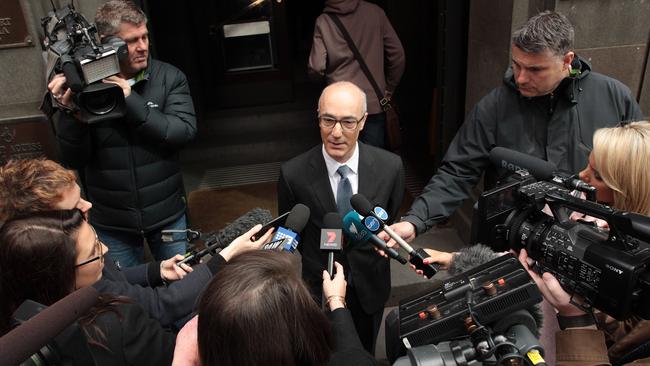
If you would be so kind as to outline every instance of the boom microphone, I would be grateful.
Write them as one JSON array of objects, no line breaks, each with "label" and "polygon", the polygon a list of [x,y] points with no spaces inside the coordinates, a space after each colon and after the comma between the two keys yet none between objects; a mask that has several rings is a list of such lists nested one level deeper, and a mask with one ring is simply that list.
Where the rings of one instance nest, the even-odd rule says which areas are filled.
[{"label": "boom microphone", "polygon": [[328,250],[328,264],[327,269],[330,277],[333,277],[334,265],[334,251],[341,251],[342,247],[342,234],[341,229],[343,224],[339,212],[332,212],[325,214],[323,220],[323,228],[321,229],[320,250]]},{"label": "boom microphone", "polygon": [[204,240],[205,248],[197,252],[189,252],[183,260],[177,263],[177,265],[186,264],[190,265],[198,263],[203,257],[217,249],[224,248],[230,244],[233,240],[242,235],[258,224],[272,220],[272,216],[269,210],[258,208],[254,208],[236,219],[217,233],[208,234]]},{"label": "boom microphone", "polygon": [[297,203],[292,209],[285,222],[285,227],[279,226],[272,239],[272,241],[282,240],[283,242],[281,245],[283,251],[287,251],[293,253],[297,248],[300,239],[299,234],[304,228],[310,216],[310,209],[303,204]]},{"label": "boom microphone", "polygon": [[552,178],[557,168],[555,164],[517,151],[501,147],[494,147],[490,152],[489,158],[493,165],[512,171],[525,170],[538,180],[547,180]]},{"label": "boom microphone", "polygon": [[409,262],[418,269],[422,270],[425,277],[430,278],[434,276],[438,270],[438,266],[434,264],[425,264],[422,260],[429,257],[422,247],[415,250],[390,228],[385,223],[388,217],[384,209],[380,207],[373,207],[366,197],[360,194],[356,194],[351,197],[351,204],[354,209],[361,214],[366,216],[364,219],[364,223],[368,229],[374,232],[381,229],[385,232],[403,248],[409,253],[410,257]]},{"label": "boom microphone", "polygon": [[535,179],[540,180],[552,181],[562,185],[570,189],[575,189],[586,193],[589,200],[595,201],[596,189],[590,185],[565,172],[559,171],[556,165],[551,162],[513,150],[501,147],[494,147],[490,152],[490,160],[493,165],[512,171],[525,170],[529,172]]},{"label": "boom microphone", "polygon": [[348,212],[343,220],[343,229],[346,235],[356,241],[366,241],[388,254],[388,256],[398,261],[402,264],[406,264],[408,262],[406,258],[402,257],[395,249],[387,246],[385,242],[375,235],[362,224],[360,220],[360,216],[355,210]]},{"label": "boom microphone", "polygon": [[99,296],[98,290],[91,286],[87,286],[72,293],[43,310],[0,338],[0,365],[15,365],[24,362],[74,322],[96,304]]}]

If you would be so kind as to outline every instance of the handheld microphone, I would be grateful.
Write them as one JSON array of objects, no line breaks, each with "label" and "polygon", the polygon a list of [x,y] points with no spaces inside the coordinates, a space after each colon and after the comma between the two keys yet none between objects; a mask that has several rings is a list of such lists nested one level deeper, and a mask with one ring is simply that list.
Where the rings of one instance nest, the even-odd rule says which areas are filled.
[{"label": "handheld microphone", "polygon": [[15,365],[25,361],[45,346],[97,303],[99,293],[94,287],[88,286],[74,292],[41,311],[18,326],[0,338],[0,365]]},{"label": "handheld microphone", "polygon": [[569,174],[559,171],[556,165],[551,162],[513,150],[501,147],[494,147],[490,152],[489,158],[493,165],[512,171],[523,170],[527,170],[536,180],[543,180],[552,181],[568,188],[578,190],[586,193],[588,200],[595,201],[596,189],[592,186]]},{"label": "handheld microphone", "polygon": [[204,240],[205,248],[199,251],[193,251],[186,254],[184,259],[177,263],[177,265],[185,264],[192,265],[197,263],[206,255],[213,252],[217,249],[225,248],[235,239],[248,231],[257,224],[269,221],[273,218],[269,210],[258,208],[254,208],[236,219],[231,223],[217,233],[208,234]]},{"label": "handheld microphone", "polygon": [[334,265],[334,251],[340,251],[342,248],[342,230],[341,230],[343,223],[339,213],[335,212],[326,213],[323,219],[323,228],[321,229],[320,246],[320,250],[328,250],[328,261],[327,270],[330,276],[333,277]]},{"label": "handheld microphone", "polygon": [[380,207],[373,207],[366,197],[360,194],[356,194],[351,197],[351,204],[354,209],[361,214],[366,216],[364,219],[364,224],[370,231],[375,232],[381,229],[385,232],[403,248],[409,253],[410,257],[409,262],[419,269],[423,271],[425,277],[430,278],[436,274],[438,270],[438,266],[434,264],[426,264],[422,261],[430,256],[421,248],[415,250],[390,228],[384,223],[388,218],[386,211]]},{"label": "handheld microphone", "polygon": [[286,251],[294,253],[299,243],[300,238],[299,234],[304,228],[310,216],[310,209],[303,204],[298,203],[293,207],[288,216],[285,223],[285,227],[280,226],[276,231],[271,241],[283,240],[281,245],[282,251]]},{"label": "handheld microphone", "polygon": [[408,260],[400,255],[395,249],[387,246],[385,242],[375,235],[361,223],[361,217],[355,210],[348,212],[343,220],[343,229],[345,234],[356,241],[366,241],[379,249],[384,251],[390,257],[398,261],[402,264],[406,264]]}]

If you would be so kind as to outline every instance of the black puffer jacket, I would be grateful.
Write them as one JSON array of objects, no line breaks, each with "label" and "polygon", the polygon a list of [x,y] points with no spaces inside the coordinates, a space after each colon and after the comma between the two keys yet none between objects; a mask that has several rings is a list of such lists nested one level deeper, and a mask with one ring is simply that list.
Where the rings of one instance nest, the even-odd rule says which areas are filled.
[{"label": "black puffer jacket", "polygon": [[179,218],[185,211],[186,203],[181,172],[177,159],[178,150],[196,136],[196,122],[193,104],[185,75],[172,65],[150,59],[148,68],[139,75],[130,95],[126,98],[127,114],[124,118],[88,125],[60,112],[56,121],[58,141],[63,164],[79,171],[89,199],[93,204],[91,219],[93,224],[105,229],[145,233],[155,230]]},{"label": "black puffer jacket", "polygon": [[638,104],[632,96],[629,89],[619,81],[591,71],[590,64],[580,59],[582,72],[578,76],[565,79],[552,95],[530,98],[521,96],[513,80],[513,73],[509,68],[504,77],[504,84],[490,92],[472,109],[450,145],[439,169],[426,186],[424,191],[414,202],[405,220],[415,225],[418,233],[422,233],[435,224],[449,217],[468,196],[470,191],[486,172],[485,187],[492,187],[503,171],[498,171],[489,163],[489,152],[493,146],[504,147],[552,162],[560,169],[573,174],[578,172],[586,166],[592,145],[593,134],[598,128],[614,126],[621,121],[642,119],[643,115]]}]

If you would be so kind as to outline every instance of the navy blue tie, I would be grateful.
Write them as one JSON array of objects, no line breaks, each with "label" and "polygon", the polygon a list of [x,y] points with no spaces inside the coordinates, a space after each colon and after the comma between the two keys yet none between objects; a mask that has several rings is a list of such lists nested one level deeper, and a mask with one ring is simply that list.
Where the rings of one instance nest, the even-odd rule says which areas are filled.
[{"label": "navy blue tie", "polygon": [[342,217],[352,210],[350,200],[353,194],[351,184],[347,176],[351,173],[351,169],[346,165],[342,165],[337,169],[337,173],[340,175],[341,179],[338,184],[337,191],[337,206],[338,210]]}]

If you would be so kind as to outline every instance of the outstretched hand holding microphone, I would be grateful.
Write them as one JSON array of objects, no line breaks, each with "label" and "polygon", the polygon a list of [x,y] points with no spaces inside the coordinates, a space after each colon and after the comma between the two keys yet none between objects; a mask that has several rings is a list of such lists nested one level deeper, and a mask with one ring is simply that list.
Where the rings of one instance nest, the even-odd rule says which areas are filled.
[{"label": "outstretched hand holding microphone", "polygon": [[[351,199],[351,205],[356,211],[365,216],[364,223],[369,230],[374,231],[383,230],[382,234],[386,234],[393,241],[397,243],[402,248],[407,251],[410,257],[409,262],[414,265],[417,269],[422,271],[425,277],[430,278],[434,276],[438,270],[438,265],[431,263],[425,263],[424,260],[430,256],[422,247],[416,250],[412,247],[398,234],[391,229],[385,222],[388,218],[385,210],[379,207],[375,207],[368,201],[366,197],[360,194],[354,194]],[[379,236],[380,239],[385,240],[382,236]],[[392,247],[389,243],[388,247]]]}]

